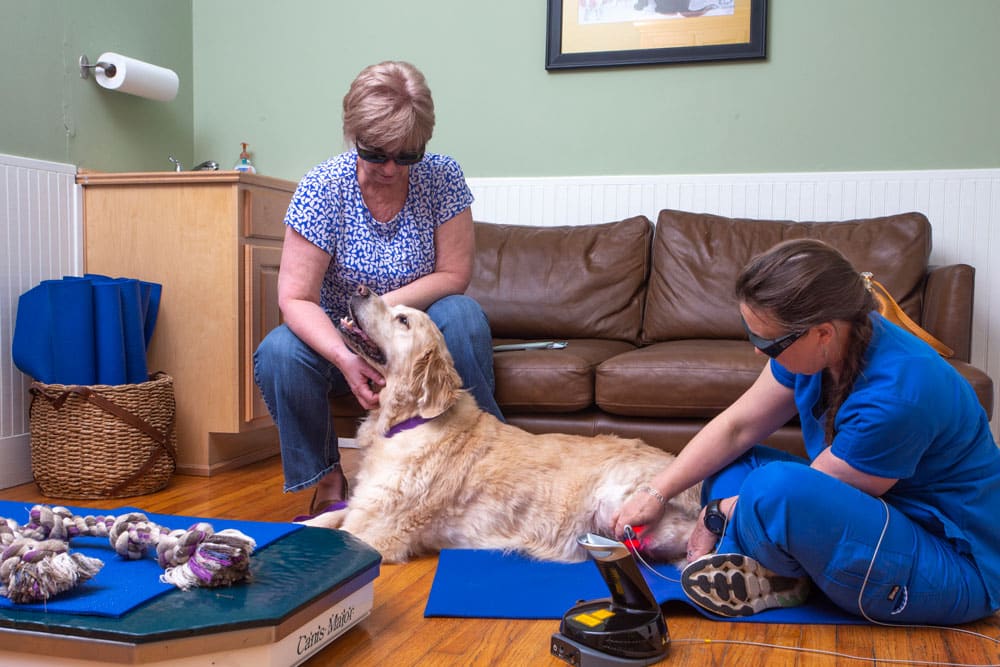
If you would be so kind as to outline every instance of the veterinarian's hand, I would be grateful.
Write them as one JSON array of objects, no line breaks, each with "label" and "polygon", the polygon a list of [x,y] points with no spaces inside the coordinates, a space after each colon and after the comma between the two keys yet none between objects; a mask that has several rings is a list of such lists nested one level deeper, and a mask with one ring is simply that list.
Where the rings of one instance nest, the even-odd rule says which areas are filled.
[{"label": "veterinarian's hand", "polygon": [[612,518],[614,534],[619,538],[624,537],[624,531],[626,524],[634,527],[656,522],[661,516],[665,508],[653,495],[640,491],[636,491],[622,506]]},{"label": "veterinarian's hand", "polygon": [[368,410],[378,407],[379,401],[378,391],[384,386],[384,380],[380,374],[360,357],[353,355],[341,369],[353,394],[363,409]]},{"label": "veterinarian's hand", "polygon": [[[692,561],[714,551],[719,538],[705,527],[704,520],[706,509],[702,508],[697,521],[688,542],[687,561]],[[738,495],[720,501],[720,509],[727,517],[731,517]]]}]

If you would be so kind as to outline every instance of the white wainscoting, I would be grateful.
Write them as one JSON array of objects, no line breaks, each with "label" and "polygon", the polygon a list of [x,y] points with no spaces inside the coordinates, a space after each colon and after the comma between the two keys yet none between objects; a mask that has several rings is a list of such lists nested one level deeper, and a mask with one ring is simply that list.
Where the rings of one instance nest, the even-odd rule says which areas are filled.
[{"label": "white wainscoting", "polygon": [[18,297],[42,280],[82,274],[82,241],[78,187],[75,183],[76,166],[41,161],[0,154],[0,484],[4,488],[32,481],[28,412],[30,380],[13,365],[11,352]]},{"label": "white wainscoting", "polygon": [[976,268],[972,363],[986,371],[996,382],[993,429],[996,438],[1000,421],[1000,303],[1000,199],[1000,169],[762,174],[670,175],[588,177],[468,178],[474,195],[473,214],[477,221],[512,224],[555,226],[601,223],[641,214],[655,222],[658,211],[667,208],[736,217],[806,221],[834,221],[920,211],[933,223],[932,264],[968,263]]}]

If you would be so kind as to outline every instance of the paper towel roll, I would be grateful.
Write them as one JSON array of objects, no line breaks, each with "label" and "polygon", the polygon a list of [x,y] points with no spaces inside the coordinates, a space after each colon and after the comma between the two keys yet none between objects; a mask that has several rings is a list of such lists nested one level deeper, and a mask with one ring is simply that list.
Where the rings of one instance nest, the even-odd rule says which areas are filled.
[{"label": "paper towel roll", "polygon": [[105,52],[97,60],[103,66],[114,65],[113,75],[109,75],[106,67],[99,67],[96,72],[96,81],[104,88],[160,101],[171,101],[177,94],[179,83],[178,75],[172,70],[111,52]]}]

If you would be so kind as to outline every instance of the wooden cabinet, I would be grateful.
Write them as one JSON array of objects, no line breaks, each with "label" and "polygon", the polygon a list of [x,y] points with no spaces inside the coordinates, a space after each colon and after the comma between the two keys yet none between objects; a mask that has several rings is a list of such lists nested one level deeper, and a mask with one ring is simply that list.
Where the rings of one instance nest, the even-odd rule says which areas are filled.
[{"label": "wooden cabinet", "polygon": [[284,230],[283,220],[295,183],[251,174],[218,172],[108,173],[81,173],[77,179],[83,190],[84,236],[84,264],[87,272],[136,278],[163,284],[158,322],[148,351],[149,370],[163,370],[175,378],[179,472],[207,475],[277,454],[277,433],[253,380],[252,354],[263,336],[281,321],[277,303],[277,276]]}]

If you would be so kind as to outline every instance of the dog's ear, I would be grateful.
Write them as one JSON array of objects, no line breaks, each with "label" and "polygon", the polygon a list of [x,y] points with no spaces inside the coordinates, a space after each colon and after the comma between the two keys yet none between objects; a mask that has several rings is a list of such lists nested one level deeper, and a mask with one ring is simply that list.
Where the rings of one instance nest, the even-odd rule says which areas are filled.
[{"label": "dog's ear", "polygon": [[417,397],[417,408],[420,416],[428,419],[436,417],[452,407],[458,399],[461,380],[450,358],[442,354],[438,348],[434,347],[427,350],[416,360],[413,367],[412,380],[414,384],[412,388],[413,395]]}]

